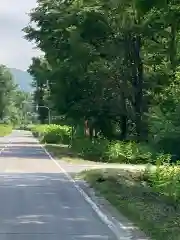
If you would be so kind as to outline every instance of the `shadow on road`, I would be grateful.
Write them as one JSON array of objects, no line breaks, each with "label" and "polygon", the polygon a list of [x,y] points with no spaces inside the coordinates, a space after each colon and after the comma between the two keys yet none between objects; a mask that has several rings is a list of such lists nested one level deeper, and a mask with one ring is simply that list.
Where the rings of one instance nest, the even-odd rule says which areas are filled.
[{"label": "shadow on road", "polygon": [[27,145],[19,145],[15,146],[13,145],[4,149],[0,155],[0,159],[11,158],[17,158],[32,159],[30,158],[36,159],[34,158],[41,159],[49,159],[48,155],[45,152],[41,147],[36,144],[31,146],[31,144]]},{"label": "shadow on road", "polygon": [[[0,233],[2,237],[4,233],[13,235],[11,236],[8,235],[8,240],[15,239],[45,239],[60,240],[58,239],[69,240],[84,240],[105,240],[107,239],[112,240],[116,239],[106,225],[101,222],[95,213],[72,184],[66,177],[64,174],[38,173],[28,174],[30,173],[20,174],[16,173],[0,174],[0,196],[1,194],[0,203]],[[30,234],[31,238],[27,238],[25,237]]]}]

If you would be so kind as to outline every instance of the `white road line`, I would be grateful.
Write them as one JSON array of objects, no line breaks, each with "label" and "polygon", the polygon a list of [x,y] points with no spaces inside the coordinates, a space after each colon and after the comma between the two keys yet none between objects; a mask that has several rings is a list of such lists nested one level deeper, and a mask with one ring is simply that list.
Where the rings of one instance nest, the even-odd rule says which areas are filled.
[{"label": "white road line", "polygon": [[7,142],[1,150],[0,148],[0,156],[4,150],[9,147],[11,143],[11,138],[10,140],[9,138],[8,143]]},{"label": "white road line", "polygon": [[[39,142],[37,139],[38,144],[45,152],[48,156],[57,166],[65,175],[68,179],[74,186],[78,191],[90,205],[92,208],[100,218],[111,230],[114,233],[118,240],[121,239],[123,238],[119,236],[121,235],[120,234],[115,224],[109,219],[107,215],[105,215],[97,205],[84,191],[76,182],[65,170],[52,156],[46,149],[43,145],[39,143]],[[122,229],[126,229],[126,225],[125,227],[122,223],[121,226]],[[125,239],[128,240],[129,240],[129,238]]]},{"label": "white road line", "polygon": [[[72,183],[77,190],[89,204],[102,221],[105,223],[114,234],[116,236],[117,240],[130,240],[131,238],[131,236],[124,237],[120,236],[120,232],[117,226],[110,220],[106,214],[104,214],[94,201],[87,195],[84,191],[76,182],[65,170],[52,156],[46,149],[38,140],[39,139],[34,138],[35,142],[41,147],[48,156],[56,165],[60,170],[60,172],[64,173],[64,174],[71,183],[72,181]],[[0,155],[7,147],[11,146],[11,138],[1,151],[0,149]],[[121,223],[119,221],[119,227],[123,230],[127,229],[127,227]],[[143,238],[138,238],[138,240],[146,240]]]},{"label": "white road line", "polygon": [[0,149],[0,154],[5,150],[6,146],[4,148]]}]

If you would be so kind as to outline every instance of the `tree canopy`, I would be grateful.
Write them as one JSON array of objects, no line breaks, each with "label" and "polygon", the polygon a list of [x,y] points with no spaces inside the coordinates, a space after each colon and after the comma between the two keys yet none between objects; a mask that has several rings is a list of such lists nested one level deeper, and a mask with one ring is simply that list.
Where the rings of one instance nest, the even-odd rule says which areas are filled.
[{"label": "tree canopy", "polygon": [[179,96],[179,68],[180,52],[179,48],[180,26],[179,2],[174,0],[164,1],[129,0],[113,1],[100,0],[96,1],[75,1],[38,0],[37,7],[30,12],[30,24],[24,29],[26,40],[35,41],[36,45],[46,54],[40,59],[34,59],[29,71],[34,77],[34,82],[39,88],[37,95],[40,101],[46,99],[46,104],[50,104],[58,113],[76,121],[89,120],[96,129],[107,138],[133,139],[140,141],[156,139],[157,134],[165,136],[167,131],[166,126],[170,123],[176,131],[178,126]]},{"label": "tree canopy", "polygon": [[0,121],[2,122],[14,124],[20,124],[24,122],[29,118],[27,115],[28,111],[32,111],[30,107],[27,108],[27,103],[26,105],[24,101],[29,102],[30,98],[30,94],[21,91],[15,83],[13,77],[7,67],[3,65],[0,65]]}]

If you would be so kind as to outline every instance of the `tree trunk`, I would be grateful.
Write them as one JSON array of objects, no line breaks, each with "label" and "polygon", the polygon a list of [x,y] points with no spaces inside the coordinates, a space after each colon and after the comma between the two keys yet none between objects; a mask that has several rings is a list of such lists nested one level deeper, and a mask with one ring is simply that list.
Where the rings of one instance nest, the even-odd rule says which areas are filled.
[{"label": "tree trunk", "polygon": [[128,131],[127,126],[127,120],[128,120],[126,115],[122,115],[121,118],[120,122],[121,134],[120,139],[122,140],[126,140],[127,136],[127,129]]},{"label": "tree trunk", "polygon": [[171,67],[173,74],[174,75],[176,68],[177,61],[176,59],[177,55],[177,51],[176,48],[177,50],[176,41],[176,36],[177,30],[176,23],[172,23],[171,26],[171,37],[169,45],[169,55],[170,59]]},{"label": "tree trunk", "polygon": [[133,71],[133,79],[134,95],[134,99],[135,119],[135,124],[136,128],[137,140],[139,141],[143,140],[143,131],[142,127],[143,115],[143,65],[142,60],[140,55],[141,49],[141,36],[138,35],[133,37],[133,50],[132,48],[133,54],[133,61],[132,65]]},{"label": "tree trunk", "polygon": [[88,120],[85,120],[84,123],[84,134],[85,136],[89,136],[89,129],[88,124]]},{"label": "tree trunk", "polygon": [[[126,98],[126,93],[125,95],[124,91],[122,91],[121,96],[122,97],[121,101],[122,113],[120,117],[120,124],[121,134],[120,136],[121,140],[126,140],[127,136],[128,128],[127,124],[128,118],[127,113]],[[126,78],[124,75],[124,84],[125,86],[124,87],[128,86],[126,84]]]}]

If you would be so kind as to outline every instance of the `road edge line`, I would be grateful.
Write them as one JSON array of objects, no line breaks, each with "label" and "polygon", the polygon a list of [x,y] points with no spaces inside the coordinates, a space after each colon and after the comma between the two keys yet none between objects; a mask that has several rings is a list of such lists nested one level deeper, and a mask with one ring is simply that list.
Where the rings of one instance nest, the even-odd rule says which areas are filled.
[{"label": "road edge line", "polygon": [[68,179],[70,181],[85,200],[87,202],[88,202],[91,207],[94,211],[99,217],[109,228],[114,234],[118,240],[121,239],[119,235],[119,232],[115,224],[110,220],[106,214],[104,214],[94,201],[88,196],[85,192],[76,182],[66,171],[53,157],[41,143],[36,139],[39,145],[44,151],[48,156],[65,175]]},{"label": "road edge line", "polygon": [[11,134],[7,136],[3,136],[6,137],[8,138],[8,139],[7,143],[4,145],[2,149],[0,149],[0,156],[3,152],[3,151],[11,145],[11,139],[9,139],[9,138],[11,135]]}]

